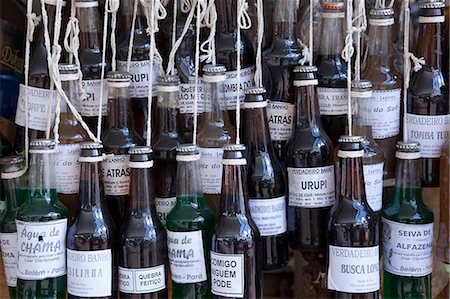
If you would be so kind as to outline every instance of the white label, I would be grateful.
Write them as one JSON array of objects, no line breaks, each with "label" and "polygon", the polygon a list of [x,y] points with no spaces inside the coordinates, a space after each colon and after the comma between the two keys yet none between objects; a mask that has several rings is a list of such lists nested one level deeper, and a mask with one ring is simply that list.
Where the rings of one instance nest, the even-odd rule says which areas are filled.
[{"label": "white label", "polygon": [[[56,92],[48,89],[37,88],[28,86],[28,114],[29,128],[34,130],[45,131],[47,127],[49,107],[52,102],[52,111],[55,111],[56,101]],[[26,89],[25,85],[21,84],[20,83],[20,87],[18,100],[15,121],[17,125],[25,127],[26,116],[25,113],[25,107]],[[51,124],[53,124],[54,117],[54,113],[51,113]]]},{"label": "white label", "polygon": [[334,165],[329,166],[308,168],[296,168],[288,167],[289,206],[312,208],[332,206],[335,201],[335,184],[334,180],[335,176],[334,171]]},{"label": "white label", "polygon": [[224,254],[216,253],[211,251],[211,289],[213,294],[218,296],[231,297],[243,298],[244,294],[244,254]]},{"label": "white label", "polygon": [[8,287],[16,287],[17,283],[17,277],[16,273],[17,263],[17,233],[0,233],[0,242],[2,254],[3,263],[6,279]]},{"label": "white label", "polygon": [[367,247],[344,247],[329,245],[328,285],[328,289],[348,293],[366,293],[378,291],[380,288],[379,263],[379,246]]},{"label": "white label", "polygon": [[252,218],[257,226],[261,236],[272,236],[276,235],[281,234],[287,231],[286,209],[286,205],[285,196],[269,199],[249,199],[249,207]]},{"label": "white label", "polygon": [[[194,77],[189,77],[189,84],[180,84],[180,114],[194,114],[195,88],[195,81]],[[202,113],[203,109],[205,96],[204,85],[202,78],[199,78],[197,88],[198,92],[197,103],[197,113]]]},{"label": "white label", "polygon": [[[74,104],[77,110],[82,116],[89,117],[97,117],[99,112],[99,108],[101,88],[101,80],[82,80],[82,86],[85,91],[86,98],[80,98],[79,102]],[[107,110],[108,88],[107,81],[104,79],[103,86],[102,114],[103,116],[107,116]]]},{"label": "white label", "polygon": [[373,137],[376,139],[383,139],[395,136],[400,133],[400,89],[396,89],[392,90],[372,90],[372,97],[368,98],[360,98],[358,101],[360,106],[359,113],[361,117],[358,121],[360,125],[372,127]]},{"label": "white label", "polygon": [[[150,60],[145,60],[141,61],[130,61],[130,69],[129,73],[131,74],[131,84],[129,88],[129,94],[130,98],[148,98],[148,86],[151,79],[152,81],[152,95],[155,96],[157,95],[156,86],[157,88],[157,82],[156,80],[159,74],[159,70],[160,66],[154,62],[153,69],[153,74],[150,74]],[[127,61],[117,61],[117,69],[120,71],[127,71]]]},{"label": "white label", "polygon": [[289,103],[274,101],[269,101],[266,109],[268,118],[268,123],[271,137],[272,141],[284,141],[288,140],[291,136],[293,131],[294,125],[294,121],[295,105]]},{"label": "white label", "polygon": [[221,190],[222,174],[222,162],[223,150],[220,148],[202,148],[201,146],[200,151],[201,156],[200,163],[200,169],[202,186],[204,194],[220,194]]},{"label": "white label", "polygon": [[376,164],[367,164],[363,165],[363,169],[365,185],[366,197],[369,205],[374,212],[380,211],[382,207],[383,180],[383,172],[384,162]]},{"label": "white label", "polygon": [[384,261],[383,265],[385,270],[393,274],[401,276],[408,276],[419,277],[427,275],[432,272],[432,266],[433,258],[432,254],[433,238],[433,223],[427,224],[405,224],[392,221],[382,218],[383,249]]},{"label": "white label", "polygon": [[18,238],[17,245],[18,250],[17,273],[17,277],[24,280],[41,280],[49,278],[54,278],[62,276],[66,274],[66,242],[67,219],[60,219],[46,222],[28,222],[16,220],[17,234]]},{"label": "white label", "polygon": [[[226,104],[222,107],[227,107],[227,110],[236,110],[238,80],[237,71],[227,71],[226,74],[226,79],[224,83],[224,100]],[[253,86],[254,86],[254,69],[253,65],[252,67],[246,68],[240,70],[240,91],[239,98],[241,105],[245,98],[245,90]]]},{"label": "white label", "polygon": [[182,284],[187,284],[201,282],[207,280],[206,268],[202,235],[202,231],[180,232],[175,232],[167,230],[167,237],[168,253],[172,280],[177,283]]},{"label": "white label", "polygon": [[91,251],[80,251],[67,249],[67,283],[68,293],[74,296],[87,297],[93,297],[112,296],[112,265],[113,265],[111,249]]},{"label": "white label", "polygon": [[78,160],[80,153],[80,144],[60,144],[58,147],[58,152],[54,156],[56,183],[57,192],[64,194],[77,194],[79,190],[80,174],[80,164]]},{"label": "white label", "polygon": [[421,158],[440,158],[442,147],[447,140],[449,140],[450,128],[450,114],[433,116],[418,115],[408,113],[406,116],[407,118],[407,127],[409,140],[419,142],[421,146]]},{"label": "white label", "polygon": [[114,157],[105,159],[102,164],[103,168],[103,176],[105,192],[106,195],[112,195],[116,196],[123,195],[127,195],[129,192],[130,175],[129,160],[129,155],[114,155]]},{"label": "white label", "polygon": [[151,293],[156,292],[162,290],[166,287],[165,276],[165,270],[164,265],[160,265],[154,267],[137,269],[125,268],[119,267],[119,288],[120,292],[127,293],[136,294]]},{"label": "white label", "polygon": [[158,216],[164,226],[165,226],[167,216],[174,206],[175,206],[176,202],[176,197],[165,198],[161,198],[157,197],[155,199],[156,204],[156,208]]},{"label": "white label", "polygon": [[348,103],[347,90],[344,88],[332,88],[318,87],[317,90],[318,97],[320,110],[320,115],[342,115],[347,114],[348,110]]}]

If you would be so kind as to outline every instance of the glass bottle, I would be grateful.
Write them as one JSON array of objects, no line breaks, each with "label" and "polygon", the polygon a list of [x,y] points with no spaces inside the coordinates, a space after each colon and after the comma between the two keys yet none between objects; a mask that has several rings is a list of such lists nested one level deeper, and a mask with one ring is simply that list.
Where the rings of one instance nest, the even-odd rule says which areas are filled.
[{"label": "glass bottle", "polygon": [[66,235],[68,223],[68,210],[58,199],[55,185],[54,168],[54,159],[55,145],[54,141],[46,139],[38,139],[30,142],[29,186],[27,191],[26,202],[17,210],[16,219],[18,256],[17,261],[17,298],[66,298],[67,281],[66,274]]},{"label": "glass bottle", "polygon": [[6,284],[8,285],[10,298],[16,298],[17,274],[16,276],[17,258],[17,233],[15,220],[15,216],[19,208],[26,200],[27,195],[24,191],[25,188],[23,176],[20,176],[23,169],[23,158],[18,156],[10,156],[0,159],[2,182],[4,186],[4,192],[1,196],[5,198],[6,208],[5,212],[1,214],[0,223],[0,245],[2,256],[4,271],[6,279]]},{"label": "glass bottle", "polygon": [[[262,245],[258,229],[250,214],[248,201],[246,165],[247,161],[244,155],[246,146],[238,144],[224,145],[222,190],[220,202],[220,214],[212,235],[211,258],[211,289],[216,298],[262,298],[262,259],[261,249]],[[223,273],[232,273],[228,277]]]},{"label": "glass bottle", "polygon": [[[80,173],[80,165],[78,161],[80,150],[80,142],[88,140],[87,135],[85,131],[69,109],[65,101],[61,97],[61,109],[59,129],[59,143],[54,157],[55,163],[56,188],[58,193],[59,200],[68,208],[69,212],[70,218],[74,217],[78,206],[78,197]],[[78,66],[74,64],[58,64],[60,74],[61,84],[64,92],[72,104],[74,104],[79,101],[79,85],[78,81],[79,77],[78,70]]]},{"label": "glass bottle", "polygon": [[158,77],[158,87],[157,108],[158,126],[157,126],[153,145],[155,161],[155,171],[158,175],[155,178],[155,196],[156,210],[159,218],[164,225],[168,214],[176,202],[176,147],[183,142],[182,137],[178,131],[177,117],[179,112],[180,80],[178,76],[172,75],[170,76],[162,76]]},{"label": "glass bottle", "polygon": [[120,298],[168,298],[167,281],[167,237],[166,232],[156,213],[153,183],[153,161],[151,156],[152,152],[151,147],[134,147],[129,150],[131,174],[130,191],[130,208],[120,233],[119,272],[119,282]]},{"label": "glass bottle", "polygon": [[242,134],[242,141],[247,146],[246,157],[248,162],[247,181],[248,195],[249,199],[248,203],[251,216],[257,226],[261,236],[262,247],[261,251],[262,257],[262,266],[264,271],[277,269],[286,265],[289,259],[287,227],[286,200],[286,181],[282,165],[276,157],[269,131],[266,112],[267,102],[264,98],[265,88],[255,88],[246,89],[246,96],[244,104]]},{"label": "glass bottle", "polygon": [[144,142],[131,126],[130,101],[128,93],[128,89],[130,82],[130,77],[129,73],[123,72],[109,72],[107,76],[108,84],[108,107],[109,127],[105,132],[103,141],[106,154],[113,154],[113,157],[108,157],[102,162],[103,172],[103,178],[106,201],[110,212],[117,227],[120,227],[125,217],[127,211],[129,198],[129,192],[130,170],[128,164],[129,160],[128,149],[133,146],[140,145]]},{"label": "glass bottle", "polygon": [[295,27],[297,20],[297,16],[298,2],[289,0],[275,0],[273,18],[273,35],[271,43],[264,51],[262,55],[263,63],[263,77],[264,85],[267,89],[267,97],[269,101],[267,108],[268,122],[271,137],[277,158],[280,162],[284,162],[284,155],[286,143],[293,131],[294,127],[294,120],[295,100],[293,96],[293,92],[290,86],[292,70],[294,66],[299,64],[300,59],[302,58],[301,49],[297,41],[295,33]]},{"label": "glass bottle", "polygon": [[306,279],[312,288],[303,288],[301,297],[323,297],[326,293],[323,280],[325,276],[327,242],[326,238],[327,226],[327,221],[332,206],[335,202],[335,180],[334,163],[332,157],[332,143],[322,128],[316,91],[317,81],[316,73],[318,68],[314,66],[296,66],[293,71],[293,85],[296,103],[296,127],[286,147],[286,156],[285,161],[287,169],[288,201],[288,233],[290,246],[299,251],[308,264],[300,272],[302,280]]},{"label": "glass bottle", "polygon": [[101,165],[103,158],[103,144],[95,142],[85,142],[80,145],[81,151],[79,160],[81,165],[79,201],[77,212],[72,224],[68,229],[67,240],[68,295],[69,298],[95,297],[110,298],[116,297],[117,289],[116,281],[117,277],[116,271],[116,229],[112,218],[106,205],[102,184]]},{"label": "glass bottle", "polygon": [[317,91],[319,102],[320,113],[324,130],[330,138],[334,146],[337,146],[338,138],[344,134],[347,121],[347,112],[348,108],[346,63],[341,57],[341,53],[344,47],[344,31],[344,2],[337,1],[329,2],[328,1],[321,4],[322,11],[321,16],[322,20],[321,29],[321,37],[317,61],[318,72],[317,74],[319,82]]},{"label": "glass bottle", "polygon": [[339,167],[338,172],[339,180],[337,202],[331,211],[328,226],[328,288],[332,298],[379,298],[380,281],[379,268],[379,227],[377,218],[368,204],[365,194],[362,159],[365,154],[361,142],[363,138],[359,136],[341,136],[339,140]]},{"label": "glass bottle", "polygon": [[419,142],[422,147],[421,153],[422,161],[422,187],[435,187],[439,186],[439,158],[442,146],[449,139],[449,125],[450,121],[449,104],[449,86],[446,78],[443,74],[443,52],[449,49],[442,49],[442,30],[444,19],[443,11],[444,3],[440,2],[430,2],[421,4],[419,20],[419,36],[421,37],[417,44],[415,56],[425,58],[425,63],[419,71],[412,73],[408,95],[407,116],[408,139]]},{"label": "glass bottle", "polygon": [[211,298],[210,281],[210,256],[211,238],[215,220],[214,214],[205,203],[201,185],[199,163],[200,155],[199,147],[187,144],[177,147],[177,203],[166,218],[168,254],[172,281],[172,298]]},{"label": "glass bottle", "polygon": [[205,65],[203,68],[203,76],[205,91],[205,98],[204,109],[200,119],[197,138],[201,153],[200,168],[201,180],[206,203],[213,211],[217,216],[219,212],[222,173],[222,166],[221,161],[223,153],[222,146],[233,141],[235,137],[235,131],[229,120],[228,113],[223,104],[225,75],[226,69],[223,65]]},{"label": "glass bottle", "polygon": [[76,105],[77,111],[82,115],[84,120],[93,132],[97,132],[97,125],[100,102],[102,106],[102,130],[108,127],[107,120],[107,101],[108,93],[106,80],[103,81],[103,98],[100,100],[101,84],[101,77],[102,67],[105,67],[105,75],[110,69],[110,64],[107,58],[103,66],[102,63],[102,51],[103,33],[102,24],[99,12],[99,4],[97,0],[75,0],[76,13],[80,28],[79,39],[80,46],[78,52],[83,77],[82,86],[85,92],[85,97],[80,98]]},{"label": "glass bottle", "polygon": [[434,217],[432,211],[426,206],[422,200],[421,177],[421,160],[420,145],[415,142],[398,142],[396,155],[397,161],[395,193],[391,201],[385,206],[382,212],[383,237],[384,275],[383,289],[385,298],[431,298],[431,277],[433,257],[432,253],[433,239],[433,225]]}]

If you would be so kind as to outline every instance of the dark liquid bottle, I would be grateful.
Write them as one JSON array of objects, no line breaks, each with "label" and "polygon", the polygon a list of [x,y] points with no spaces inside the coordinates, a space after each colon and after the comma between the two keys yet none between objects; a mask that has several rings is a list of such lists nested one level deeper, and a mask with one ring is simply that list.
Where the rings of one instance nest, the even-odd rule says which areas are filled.
[{"label": "dark liquid bottle", "polygon": [[446,264],[450,264],[450,146],[448,142],[443,148],[441,157],[440,166],[440,173],[441,177],[440,182],[440,204],[439,231],[438,238],[436,242],[436,255],[442,262]]},{"label": "dark liquid bottle", "polygon": [[66,274],[66,237],[68,222],[68,209],[58,200],[55,186],[53,154],[54,156],[55,144],[52,140],[38,139],[30,142],[29,188],[26,197],[26,202],[17,210],[16,220],[18,252],[17,267],[17,298],[66,298],[67,281]]},{"label": "dark liquid bottle", "polygon": [[103,147],[101,143],[93,142],[85,142],[80,145],[81,151],[79,160],[81,165],[79,203],[76,215],[73,220],[73,224],[69,227],[67,237],[68,294],[68,298],[84,298],[88,297],[103,298],[114,298],[117,291],[116,279],[116,231],[114,222],[107,208],[103,191],[101,162],[103,161]]},{"label": "dark liquid bottle", "polygon": [[152,167],[153,163],[151,156],[152,150],[148,147],[134,147],[129,150],[131,174],[130,191],[130,209],[120,233],[119,274],[119,282],[120,298],[147,298],[151,299],[168,298],[167,283],[167,240],[166,232],[156,213]]},{"label": "dark liquid bottle", "polygon": [[332,157],[332,144],[322,127],[318,107],[316,91],[317,80],[316,73],[318,69],[314,66],[298,66],[293,69],[293,85],[295,90],[296,108],[296,128],[287,145],[285,162],[287,168],[288,188],[288,233],[290,246],[300,252],[307,264],[301,271],[300,277],[303,282],[313,286],[312,289],[304,288],[301,293],[301,297],[323,297],[326,293],[324,281],[326,266],[325,258],[327,247],[326,235],[327,229],[327,221],[331,208],[335,201],[334,163]]},{"label": "dark liquid bottle", "polygon": [[295,101],[290,88],[291,76],[293,66],[298,65],[302,57],[300,48],[295,35],[295,27],[297,20],[297,11],[298,5],[296,1],[284,0],[276,0],[274,5],[273,24],[274,27],[272,41],[268,48],[263,51],[263,75],[264,85],[267,89],[267,97],[269,101],[267,108],[268,121],[271,137],[277,158],[280,162],[284,161],[284,157],[286,142],[291,136],[294,126],[294,121]]},{"label": "dark liquid bottle", "polygon": [[380,281],[379,270],[379,225],[376,217],[366,200],[363,173],[363,165],[362,160],[364,152],[361,142],[363,138],[359,136],[342,136],[339,140],[339,167],[338,171],[339,179],[337,203],[333,206],[328,224],[328,288],[333,298],[379,298]]},{"label": "dark liquid bottle", "polygon": [[398,142],[396,155],[397,159],[396,184],[393,198],[382,211],[384,271],[383,289],[385,298],[431,298],[431,277],[433,257],[432,251],[433,237],[433,212],[423,203],[422,198],[421,180],[420,176],[421,172],[420,145],[414,142]]},{"label": "dark liquid bottle", "polygon": [[249,199],[248,203],[251,216],[257,226],[261,236],[262,248],[262,264],[263,270],[272,270],[280,268],[286,265],[289,259],[287,227],[286,202],[286,183],[282,165],[276,157],[270,137],[266,111],[267,103],[263,96],[267,91],[263,88],[252,88],[246,90],[246,98],[244,104],[242,135],[242,140],[247,148],[246,158],[248,162],[247,183]]},{"label": "dark liquid bottle", "polygon": [[130,83],[130,77],[128,73],[124,72],[108,72],[108,107],[109,127],[105,133],[103,142],[106,154],[114,154],[113,157],[106,158],[103,162],[103,177],[106,199],[109,210],[117,227],[121,226],[127,212],[129,197],[129,182],[130,170],[128,164],[129,159],[128,150],[131,146],[141,145],[143,141],[131,126],[130,104],[130,100],[128,96],[128,87]]},{"label": "dark liquid bottle", "polygon": [[[246,161],[244,154],[246,147],[242,145],[231,144],[224,146],[222,190],[220,202],[220,214],[212,236],[211,257],[211,288],[215,298],[262,298],[262,286],[261,241],[257,226],[252,219],[248,207]],[[224,273],[228,271],[236,274],[230,279],[226,279]]]},{"label": "dark liquid bottle", "polygon": [[155,171],[158,175],[155,178],[155,195],[156,209],[159,218],[164,225],[167,215],[174,206],[176,202],[176,149],[178,145],[182,143],[182,137],[178,131],[177,117],[179,112],[179,103],[180,81],[178,76],[174,75],[172,76],[160,76],[158,79],[158,87],[157,108],[158,126],[157,126],[153,145],[155,161]]},{"label": "dark liquid bottle", "polygon": [[326,2],[322,3],[322,13],[321,38],[317,62],[319,84],[317,90],[319,101],[320,113],[324,130],[330,138],[334,146],[337,146],[337,142],[339,137],[344,134],[347,120],[347,84],[346,63],[341,57],[341,52],[344,47],[344,2]]},{"label": "dark liquid bottle", "polygon": [[168,253],[172,278],[172,298],[192,298],[196,299],[212,297],[210,286],[210,258],[211,238],[215,220],[214,214],[205,203],[201,185],[199,163],[200,157],[199,148],[194,145],[180,145],[177,150],[177,203],[168,216],[166,221]]}]

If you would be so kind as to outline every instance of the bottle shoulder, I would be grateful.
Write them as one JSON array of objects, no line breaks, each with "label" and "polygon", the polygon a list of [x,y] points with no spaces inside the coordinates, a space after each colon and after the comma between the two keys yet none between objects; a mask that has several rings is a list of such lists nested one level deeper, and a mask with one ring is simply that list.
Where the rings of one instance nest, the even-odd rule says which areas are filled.
[{"label": "bottle shoulder", "polygon": [[363,228],[372,229],[379,224],[376,216],[369,206],[367,202],[356,200],[352,201],[348,199],[344,199],[340,198],[333,207],[330,212],[329,225],[330,230],[351,230]]},{"label": "bottle shoulder", "polygon": [[381,215],[384,218],[391,221],[407,224],[422,224],[433,223],[434,219],[434,215],[431,209],[427,206],[421,201],[417,202],[413,200],[411,201],[400,201],[399,199],[393,198],[383,209]]},{"label": "bottle shoulder", "polygon": [[[322,132],[318,129],[309,128],[301,129],[296,128],[293,135],[286,145],[286,162],[288,166],[296,166],[303,163],[305,167],[309,162],[311,165],[329,164],[333,163],[332,155],[333,149],[331,142],[324,132]],[[316,131],[312,135],[310,131]],[[307,162],[301,162],[303,161],[309,161]]]},{"label": "bottle shoulder", "polygon": [[253,241],[259,237],[258,229],[252,219],[246,215],[240,214],[223,214],[219,216],[217,223],[213,232],[213,238],[220,242],[221,241],[225,241],[237,243],[238,242],[246,242]]},{"label": "bottle shoulder", "polygon": [[69,214],[67,209],[60,201],[56,199],[49,203],[48,203],[46,199],[40,198],[35,198],[34,199],[32,195],[31,198],[28,202],[23,204],[19,209],[15,218],[27,222],[44,222],[61,219],[68,218]]},{"label": "bottle shoulder", "polygon": [[214,224],[215,218],[213,212],[207,207],[203,208],[199,208],[195,205],[181,204],[177,201],[176,205],[174,207],[167,216],[166,221],[166,225],[168,230],[175,231],[194,231],[198,230],[211,229]]},{"label": "bottle shoulder", "polygon": [[162,224],[155,213],[143,212],[145,213],[136,213],[128,214],[121,229],[120,235],[122,242],[125,241],[129,242],[134,241],[150,243],[154,243],[166,239],[166,233],[164,228]]}]

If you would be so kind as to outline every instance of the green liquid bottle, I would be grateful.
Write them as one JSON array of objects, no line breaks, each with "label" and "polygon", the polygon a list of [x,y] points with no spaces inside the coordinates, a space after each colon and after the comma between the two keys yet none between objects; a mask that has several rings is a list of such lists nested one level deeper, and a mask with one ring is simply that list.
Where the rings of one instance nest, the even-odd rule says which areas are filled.
[{"label": "green liquid bottle", "polygon": [[209,278],[210,270],[210,260],[209,256],[211,245],[211,237],[215,222],[215,217],[213,213],[205,203],[201,186],[199,164],[200,156],[198,147],[194,145],[180,145],[177,150],[177,203],[166,218],[168,253],[172,278],[172,298],[185,298],[196,299],[212,297]]},{"label": "green liquid bottle", "polygon": [[23,197],[21,193],[23,186],[23,178],[20,173],[23,168],[23,158],[15,156],[1,158],[0,163],[2,173],[1,175],[4,186],[4,196],[6,205],[6,209],[0,220],[0,242],[4,269],[6,277],[6,281],[9,289],[10,298],[16,298],[16,292],[17,278],[16,274],[17,258],[17,234],[15,220],[15,216],[19,207],[22,205],[26,198],[26,193]]},{"label": "green liquid bottle", "polygon": [[421,196],[421,170],[420,147],[418,143],[397,142],[397,155],[396,182],[394,197],[382,211],[384,270],[384,298],[431,298],[431,288],[433,225],[434,218],[432,212],[423,202]]},{"label": "green liquid bottle", "polygon": [[67,281],[66,276],[66,234],[68,223],[68,210],[58,199],[55,185],[54,170],[54,162],[55,142],[45,139],[38,139],[30,142],[30,167],[29,188],[27,198],[27,202],[20,207],[16,216],[18,258],[17,262],[17,298],[66,298]]}]

